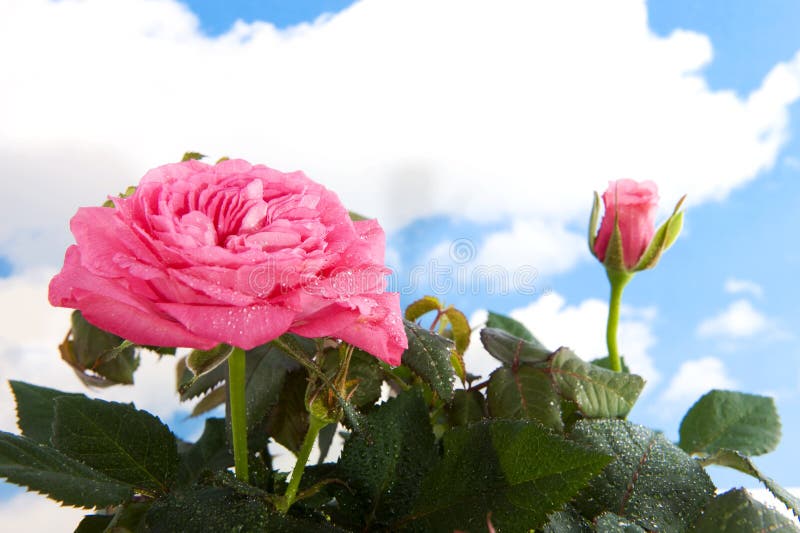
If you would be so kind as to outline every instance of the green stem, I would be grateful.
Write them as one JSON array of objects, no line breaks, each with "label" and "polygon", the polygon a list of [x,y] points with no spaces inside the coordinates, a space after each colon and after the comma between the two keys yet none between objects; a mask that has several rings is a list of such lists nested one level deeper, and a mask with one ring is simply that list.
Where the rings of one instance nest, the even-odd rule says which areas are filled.
[{"label": "green stem", "polygon": [[613,273],[609,270],[607,272],[611,287],[611,292],[607,325],[607,342],[610,366],[613,371],[622,372],[622,366],[617,344],[617,333],[622,295],[624,288],[633,275],[623,272],[617,272]]},{"label": "green stem", "polygon": [[236,477],[245,482],[249,480],[248,461],[247,426],[245,393],[246,361],[245,352],[240,348],[234,348],[228,359],[229,375],[228,381],[234,456],[235,469]]},{"label": "green stem", "polygon": [[285,495],[278,503],[278,509],[282,514],[286,514],[295,500],[302,476],[312,449],[317,439],[319,432],[331,422],[317,417],[309,413],[309,426],[300,450],[297,457]]}]

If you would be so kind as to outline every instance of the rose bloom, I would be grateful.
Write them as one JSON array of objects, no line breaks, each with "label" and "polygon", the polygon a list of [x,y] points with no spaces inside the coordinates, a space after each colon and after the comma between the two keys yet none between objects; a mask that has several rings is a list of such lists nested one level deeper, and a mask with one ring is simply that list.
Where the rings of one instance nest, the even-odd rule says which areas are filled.
[{"label": "rose bloom", "polygon": [[615,216],[621,233],[624,264],[630,270],[636,265],[652,240],[655,232],[655,219],[658,203],[657,185],[651,181],[638,182],[628,179],[609,182],[609,188],[602,195],[605,208],[603,218],[595,241],[594,250],[595,254],[601,262],[605,261],[606,251],[614,229]]},{"label": "rose bloom", "polygon": [[397,293],[385,292],[387,270],[384,265],[385,234],[376,220],[352,221],[336,195],[299,172],[285,173],[241,160],[228,160],[212,165],[193,160],[152,169],[144,176],[134,193],[126,198],[113,198],[114,207],[81,207],[70,223],[77,244],[67,250],[62,271],[50,282],[49,299],[53,305],[79,309],[91,324],[138,344],[209,349],[223,342],[247,350],[290,332],[309,337],[333,336],[352,344],[395,366],[407,345]]}]

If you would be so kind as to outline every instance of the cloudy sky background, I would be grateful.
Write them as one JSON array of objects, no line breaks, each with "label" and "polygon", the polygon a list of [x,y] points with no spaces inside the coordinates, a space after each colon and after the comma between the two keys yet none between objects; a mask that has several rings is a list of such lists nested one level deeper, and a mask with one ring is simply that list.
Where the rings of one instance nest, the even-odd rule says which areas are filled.
[{"label": "cloudy sky background", "polygon": [[[630,419],[661,429],[675,439],[681,415],[710,388],[728,388],[775,396],[785,427],[779,450],[755,462],[784,486],[800,486],[800,465],[792,451],[800,448],[800,321],[796,229],[800,224],[800,6],[792,0],[755,3],[747,0],[567,1],[390,0],[265,2],[192,0],[0,0],[0,284],[0,380],[20,379],[68,390],[83,390],[55,350],[67,328],[68,311],[49,308],[45,289],[71,240],[67,222],[79,205],[92,205],[136,182],[147,169],[176,159],[186,150],[245,158],[287,171],[298,169],[337,192],[350,209],[377,217],[389,233],[388,263],[397,271],[391,282],[406,304],[422,294],[437,293],[480,323],[486,308],[520,318],[548,346],[568,345],[588,359],[604,355],[607,284],[603,270],[588,253],[584,237],[592,193],[616,178],[652,179],[659,184],[664,216],[684,193],[689,195],[685,232],[655,270],[639,274],[626,291],[620,345],[633,370],[648,378],[649,386]],[[173,393],[172,361],[146,360],[134,386],[101,393],[155,411],[187,437],[197,430]],[[0,514],[7,525],[21,505],[36,505],[41,521],[57,510],[70,527],[75,517],[7,485],[0,487]],[[16,431],[11,395],[0,387],[0,429]],[[487,373],[492,365],[477,348],[469,353],[466,366],[474,373]],[[751,480],[733,473],[713,471],[717,484],[755,486]],[[481,282],[481,272],[508,274],[507,288]]]}]

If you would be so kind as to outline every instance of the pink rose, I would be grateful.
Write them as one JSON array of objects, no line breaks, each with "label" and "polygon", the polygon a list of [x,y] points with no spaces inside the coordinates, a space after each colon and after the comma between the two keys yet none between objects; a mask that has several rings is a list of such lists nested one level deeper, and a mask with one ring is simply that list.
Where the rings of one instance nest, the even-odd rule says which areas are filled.
[{"label": "pink rose", "polygon": [[77,243],[67,250],[63,270],[51,281],[49,296],[51,304],[79,309],[90,323],[138,344],[209,349],[222,342],[248,350],[290,331],[306,337],[334,336],[354,345],[393,365],[399,364],[407,341],[401,317],[398,294],[385,292],[384,232],[375,220],[353,222],[335,194],[298,172],[284,173],[240,160],[227,160],[212,166],[193,160],[149,170],[131,197],[113,199],[114,208],[81,207],[70,223]]},{"label": "pink rose", "polygon": [[650,181],[639,183],[633,180],[625,179],[609,182],[609,187],[603,194],[605,212],[594,245],[594,253],[601,262],[605,261],[606,253],[614,228],[616,218],[620,231],[624,264],[627,269],[633,269],[637,264],[652,240],[655,232],[655,218],[658,202],[657,185]]}]

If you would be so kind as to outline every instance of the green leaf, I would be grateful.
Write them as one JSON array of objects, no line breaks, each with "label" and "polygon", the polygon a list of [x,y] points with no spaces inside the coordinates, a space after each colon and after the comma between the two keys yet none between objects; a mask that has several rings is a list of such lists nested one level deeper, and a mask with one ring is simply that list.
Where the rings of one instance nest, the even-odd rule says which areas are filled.
[{"label": "green leaf", "polygon": [[213,389],[220,383],[226,380],[228,371],[227,364],[222,364],[210,371],[200,376],[196,376],[190,371],[186,365],[186,358],[183,358],[178,361],[176,369],[177,373],[177,389],[180,394],[180,400],[185,401],[202,395]]},{"label": "green leaf", "polygon": [[534,420],[558,432],[563,431],[563,423],[561,415],[560,400],[553,387],[549,376],[538,369],[525,365],[520,365],[515,367],[500,367],[492,373],[487,391],[487,396],[490,415],[495,418]]},{"label": "green leaf", "polygon": [[435,296],[423,296],[423,297],[411,303],[405,310],[405,319],[413,322],[422,316],[433,310],[441,310],[442,306],[441,302]]},{"label": "green leaf", "polygon": [[87,508],[102,507],[120,504],[133,497],[133,486],[115,480],[60,452],[26,437],[0,432],[0,477],[4,477],[10,482],[40,493],[64,504]]},{"label": "green leaf", "polygon": [[79,378],[89,386],[106,387],[116,384],[133,384],[133,375],[139,364],[139,358],[136,354],[135,346],[121,338],[98,328],[88,322],[79,311],[74,311],[71,316],[71,322],[72,326],[70,338],[64,341],[59,347],[62,359],[74,368]]},{"label": "green leaf", "polygon": [[506,365],[516,365],[522,363],[529,363],[540,362],[546,360],[552,352],[547,349],[535,340],[529,341],[523,339],[515,336],[501,329],[487,327],[480,331],[480,336],[482,343],[487,351],[494,357]]},{"label": "green leaf", "polygon": [[181,451],[178,478],[182,484],[188,485],[195,481],[203,470],[222,470],[234,465],[233,457],[228,448],[226,435],[225,420],[221,418],[207,418],[203,433],[196,442],[186,449]]},{"label": "green leaf", "polygon": [[451,401],[453,394],[454,371],[450,360],[450,356],[453,346],[452,342],[405,319],[405,326],[409,346],[402,356],[402,364],[408,366],[421,378],[445,401]]},{"label": "green leaf", "polygon": [[469,346],[470,342],[471,330],[468,320],[462,311],[452,307],[450,307],[443,312],[449,322],[456,350],[460,354],[464,354]]},{"label": "green leaf", "polygon": [[[252,432],[263,425],[262,422],[277,403],[288,373],[299,368],[299,364],[293,360],[281,350],[272,344],[264,344],[246,352],[246,373],[245,394],[247,410],[248,431]],[[297,338],[304,349],[313,349],[313,340]],[[305,387],[301,387],[304,392]]]},{"label": "green leaf", "polygon": [[196,417],[206,413],[216,408],[221,405],[225,404],[227,397],[227,386],[221,386],[214,389],[208,393],[195,405],[190,414],[190,417]]},{"label": "green leaf", "polygon": [[275,439],[279,443],[296,454],[300,449],[306,432],[308,428],[308,413],[305,402],[305,394],[308,381],[308,375],[304,369],[298,369],[287,374],[280,394],[278,403],[270,411],[267,423],[267,434]]},{"label": "green leaf", "polygon": [[775,497],[786,505],[788,509],[792,511],[800,519],[800,499],[781,486],[772,479],[766,476],[758,470],[751,460],[740,453],[732,450],[719,450],[710,456],[702,458],[699,462],[704,466],[714,464],[722,466],[730,467],[752,476],[761,481],[764,485]]},{"label": "green leaf", "polygon": [[342,505],[356,508],[350,512],[362,518],[366,529],[386,529],[393,522],[404,516],[417,497],[422,479],[434,464],[437,458],[433,432],[429,420],[428,409],[419,390],[415,388],[404,392],[380,405],[367,415],[360,431],[352,433],[344,445],[338,467],[341,476],[353,492],[353,497],[342,497]]},{"label": "green leaf", "polygon": [[583,361],[567,348],[561,348],[553,353],[547,364],[547,369],[557,389],[562,397],[575,403],[584,417],[591,418],[603,418],[624,417],[630,412],[646,382],[638,375],[614,372]]},{"label": "green leaf", "polygon": [[289,533],[316,533],[342,531],[325,523],[325,519],[317,515],[318,522],[292,516],[281,516],[273,510],[270,503],[271,495],[262,490],[237,480],[229,472],[221,472],[213,475],[204,476],[197,484],[189,488],[175,490],[155,501],[145,517],[145,530],[152,533],[262,532]]},{"label": "green leaf", "polygon": [[515,337],[519,338],[537,345],[543,350],[548,351],[522,323],[510,317],[504,315],[489,311],[486,326],[488,328],[499,329],[504,331]]},{"label": "green leaf", "polygon": [[200,376],[216,368],[226,361],[233,351],[233,347],[226,344],[221,344],[209,350],[193,350],[188,356],[186,360],[187,367],[192,371],[195,376]]},{"label": "green leaf", "polygon": [[107,528],[113,519],[113,515],[95,514],[97,515],[86,515],[78,525],[74,532],[75,533],[103,533],[107,531]]},{"label": "green leaf", "polygon": [[688,411],[681,423],[680,430],[680,447],[691,454],[712,454],[721,449],[737,450],[745,455],[760,455],[774,450],[780,440],[781,428],[779,417],[773,399],[768,397],[730,391],[713,390],[701,397]]},{"label": "green leaf", "polygon": [[292,531],[276,527],[280,524],[295,521],[291,518],[282,517],[270,511],[265,502],[252,495],[238,494],[232,487],[215,487],[211,486],[172,492],[167,496],[156,501],[146,516],[147,531],[154,533],[171,533],[175,532],[190,533],[229,532]]},{"label": "green leaf", "polygon": [[596,530],[599,532],[608,533],[646,533],[644,529],[638,525],[629,521],[626,519],[610,512],[606,512],[596,518],[595,523]]},{"label": "green leaf", "polygon": [[317,465],[320,465],[324,463],[330,449],[331,445],[339,427],[338,424],[332,423],[322,428],[319,433],[318,438],[318,446],[320,453],[318,458]]},{"label": "green leaf", "polygon": [[66,396],[55,399],[55,418],[53,429],[52,442],[57,449],[70,456],[87,464],[114,479],[128,483],[145,492],[152,494],[166,492],[174,479],[178,465],[178,455],[175,437],[165,425],[156,417],[131,405],[79,397]]},{"label": "green leaf", "polygon": [[416,531],[451,531],[455,529],[473,531],[486,531],[486,516],[491,511],[491,521],[498,531],[525,531],[542,526],[550,513],[559,509],[612,459],[607,455],[588,450],[567,441],[533,422],[492,420],[452,429],[443,435],[444,457],[427,477],[412,514],[402,522]]},{"label": "green leaf", "polygon": [[68,393],[23,382],[11,380],[9,382],[16,401],[18,421],[18,425],[23,435],[37,442],[49,445],[51,436],[54,417],[54,398],[62,396],[84,396],[79,394]]},{"label": "green leaf", "polygon": [[714,498],[708,505],[701,516],[692,529],[692,533],[750,533],[775,532],[794,533],[799,531],[794,522],[777,511],[768,507],[757,501],[745,489],[733,489]]},{"label": "green leaf", "polygon": [[182,157],[181,161],[184,162],[191,160],[198,160],[202,159],[206,157],[207,156],[198,152],[185,152]]},{"label": "green leaf", "polygon": [[571,506],[567,505],[565,510],[552,513],[548,517],[548,521],[543,528],[543,533],[592,533],[594,530],[589,522],[584,518]]},{"label": "green leaf", "polygon": [[[608,370],[612,370],[610,357],[606,356],[601,358],[595,359],[589,362],[595,365]],[[624,357],[620,356],[620,361],[622,369],[622,372],[630,374],[630,370],[625,361]]]},{"label": "green leaf", "polygon": [[451,426],[466,425],[470,423],[479,421],[484,418],[486,409],[484,397],[479,390],[466,390],[460,389],[455,391],[452,402],[446,408],[448,421]]},{"label": "green leaf", "polygon": [[714,493],[714,486],[703,468],[694,460],[661,435],[643,427],[621,420],[580,420],[575,425],[569,439],[577,443],[615,458],[598,477],[594,478],[575,502],[576,507],[587,517],[596,517],[609,509],[648,530],[665,531],[685,531],[694,521]]}]

